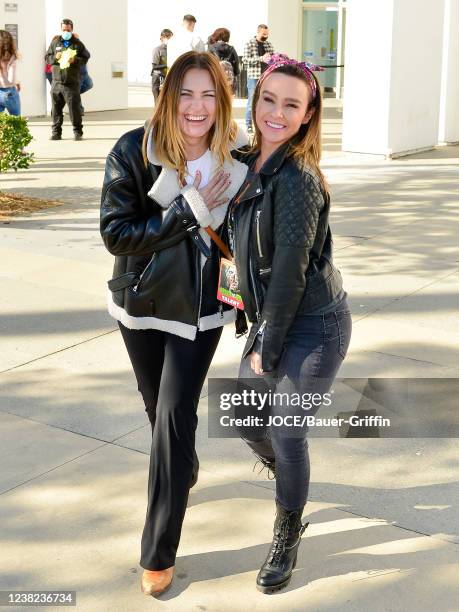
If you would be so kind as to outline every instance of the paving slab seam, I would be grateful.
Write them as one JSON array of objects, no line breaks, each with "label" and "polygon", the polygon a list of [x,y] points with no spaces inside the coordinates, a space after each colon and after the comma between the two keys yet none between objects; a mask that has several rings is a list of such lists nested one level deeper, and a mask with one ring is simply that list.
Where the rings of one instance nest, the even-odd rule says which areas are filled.
[{"label": "paving slab seam", "polygon": [[[390,234],[395,228],[389,228],[385,230],[384,229],[380,230],[376,233],[365,236],[353,236],[343,235],[335,232],[334,235],[338,237],[349,237],[362,239],[366,241],[370,240],[374,238],[378,238],[386,234]],[[437,218],[438,213],[428,213],[421,219],[412,221],[408,221],[397,226],[396,230],[401,229],[407,227],[411,227],[417,224],[422,223],[431,218]],[[347,245],[337,250],[342,250],[351,246],[357,246],[355,245]],[[331,222],[331,226],[333,229],[333,218]],[[337,204],[340,204],[339,200],[337,200]]]},{"label": "paving slab seam", "polygon": [[[403,296],[394,298],[386,304],[360,316],[357,319],[355,314],[353,317],[353,321],[359,321],[364,319],[376,313],[381,312],[395,303],[409,297],[411,297],[416,294],[431,286],[443,281],[451,276],[456,275],[459,271],[458,267],[444,276],[436,278],[436,279]],[[427,363],[431,363],[434,365],[440,365],[433,362],[425,362]],[[421,360],[415,360],[418,361],[423,361]]]},{"label": "paving slab seam", "polygon": [[[104,443],[97,447],[68,460],[45,471],[10,488],[0,492],[0,495],[10,492],[33,481],[62,467],[95,451],[105,446],[110,443]],[[89,435],[84,437],[90,437]],[[92,439],[97,439],[96,437]]]},{"label": "paving slab seam", "polygon": [[448,367],[444,364],[418,359],[404,355],[400,355],[389,353],[382,351],[372,351],[362,350],[361,352],[363,353],[381,355],[387,356],[414,362],[429,365],[431,365],[443,368]]},{"label": "paving slab seam", "polygon": [[[393,527],[435,539],[436,539],[459,548],[459,542],[444,539],[432,534],[427,533],[396,523],[387,521],[384,518],[376,516],[370,516],[353,511],[340,507],[335,507],[334,510],[340,512],[353,515],[362,518],[366,518],[370,520],[377,520],[386,521],[386,524]],[[272,488],[264,484],[251,481],[238,481],[244,484],[262,488],[266,490],[273,490]],[[316,501],[311,496],[307,501],[312,502]],[[324,500],[318,500],[319,503]]]},{"label": "paving slab seam", "polygon": [[87,339],[77,343],[70,345],[49,353],[45,354],[33,359],[6,369],[1,371],[0,370],[0,375],[20,368],[22,367],[41,360],[46,358],[76,347],[113,333],[119,332],[119,329],[114,329],[109,331]]},{"label": "paving slab seam", "polygon": [[65,431],[74,435],[98,441],[105,443],[102,445],[112,444],[120,448],[124,448],[128,450],[132,450],[144,454],[149,454],[139,450],[117,444],[113,444],[117,441],[147,426],[146,424],[124,433],[113,440],[104,440],[94,436],[62,427],[49,423],[37,420],[30,417],[10,412],[7,410],[0,408],[0,413],[8,414],[17,418],[33,422],[43,426],[49,427],[61,431]]}]

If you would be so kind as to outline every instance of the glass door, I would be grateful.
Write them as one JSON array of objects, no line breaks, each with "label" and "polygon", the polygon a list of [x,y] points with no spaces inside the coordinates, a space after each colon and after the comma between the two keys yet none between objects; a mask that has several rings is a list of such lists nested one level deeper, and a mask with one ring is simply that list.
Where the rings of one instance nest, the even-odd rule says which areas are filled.
[{"label": "glass door", "polygon": [[316,73],[325,93],[334,94],[338,97],[342,96],[343,84],[344,33],[344,23],[345,9],[342,2],[330,0],[326,2],[316,2],[304,1],[302,12],[302,59],[326,68],[324,72]]}]

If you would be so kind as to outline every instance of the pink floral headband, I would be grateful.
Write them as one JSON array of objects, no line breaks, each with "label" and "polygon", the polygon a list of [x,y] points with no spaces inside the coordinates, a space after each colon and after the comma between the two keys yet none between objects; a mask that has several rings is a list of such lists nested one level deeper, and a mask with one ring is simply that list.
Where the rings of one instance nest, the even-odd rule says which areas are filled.
[{"label": "pink floral headband", "polygon": [[277,69],[283,66],[297,66],[305,75],[311,87],[312,93],[312,100],[315,100],[317,93],[317,88],[316,81],[313,75],[313,71],[324,71],[324,68],[308,62],[300,62],[294,59],[289,58],[286,54],[276,53],[271,55],[271,59],[267,62],[268,68],[261,74],[260,83],[270,74]]}]

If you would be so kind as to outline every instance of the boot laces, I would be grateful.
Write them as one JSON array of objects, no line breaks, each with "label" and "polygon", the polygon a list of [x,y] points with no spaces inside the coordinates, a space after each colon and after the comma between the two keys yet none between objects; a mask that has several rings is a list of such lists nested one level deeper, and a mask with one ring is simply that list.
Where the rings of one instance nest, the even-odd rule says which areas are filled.
[{"label": "boot laces", "polygon": [[284,553],[286,548],[286,542],[288,535],[289,526],[289,522],[290,516],[286,516],[283,520],[280,525],[278,530],[275,535],[275,539],[271,551],[270,558],[268,562],[271,565],[278,565],[281,557]]},{"label": "boot laces", "polygon": [[[277,536],[273,544],[268,562],[271,565],[278,565],[281,557],[284,554],[287,547],[286,542],[288,538],[288,534],[290,525],[290,515],[289,515],[283,519],[275,536]],[[301,525],[298,534],[298,540],[293,545],[287,548],[291,548],[297,544],[310,522]]]},{"label": "boot laces", "polygon": [[267,468],[268,472],[268,479],[271,480],[275,479],[275,473],[274,462],[257,455],[257,460],[254,465],[253,470],[254,472],[257,467],[258,464],[261,464],[261,468],[258,472],[258,476],[263,470],[263,469]]}]

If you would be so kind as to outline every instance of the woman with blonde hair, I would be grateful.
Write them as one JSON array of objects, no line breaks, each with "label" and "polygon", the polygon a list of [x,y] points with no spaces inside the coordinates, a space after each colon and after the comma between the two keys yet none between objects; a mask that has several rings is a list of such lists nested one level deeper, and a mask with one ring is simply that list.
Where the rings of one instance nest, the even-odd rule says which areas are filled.
[{"label": "woman with blonde hair", "polygon": [[135,129],[123,135],[108,154],[102,194],[100,227],[105,246],[115,257],[113,277],[109,282],[109,312],[118,321],[152,428],[152,439],[148,486],[148,504],[141,545],[142,589],[145,594],[156,596],[170,587],[190,487],[195,484],[199,465],[195,450],[196,413],[201,390],[224,325],[236,319],[235,309],[216,301],[220,252],[208,232],[215,236],[224,220],[228,204],[244,180],[248,167],[232,158],[231,151],[246,142],[231,119],[231,94],[217,59],[211,54],[191,51],[180,56],[169,70],[148,126]]},{"label": "woman with blonde hair", "polygon": [[0,113],[6,109],[10,115],[20,116],[21,112],[21,106],[19,93],[21,88],[17,77],[18,55],[15,41],[11,33],[5,30],[0,30]]},{"label": "woman with blonde hair", "polygon": [[[273,55],[255,90],[252,109],[255,120],[255,135],[252,149],[243,160],[250,166],[245,183],[230,205],[228,230],[230,246],[234,254],[245,311],[252,325],[243,354],[239,378],[258,389],[261,385],[277,393],[270,406],[270,427],[243,430],[242,435],[255,454],[275,474],[277,511],[272,544],[257,578],[257,588],[266,594],[276,591],[288,585],[295,564],[301,536],[307,525],[301,522],[303,509],[307,499],[310,473],[304,416],[313,416],[330,388],[347,351],[351,333],[351,318],[341,277],[332,260],[332,239],[329,223],[330,198],[326,181],[320,169],[322,100],[319,83],[312,71],[319,68],[278,54]],[[316,394],[314,404],[303,401]]]}]

